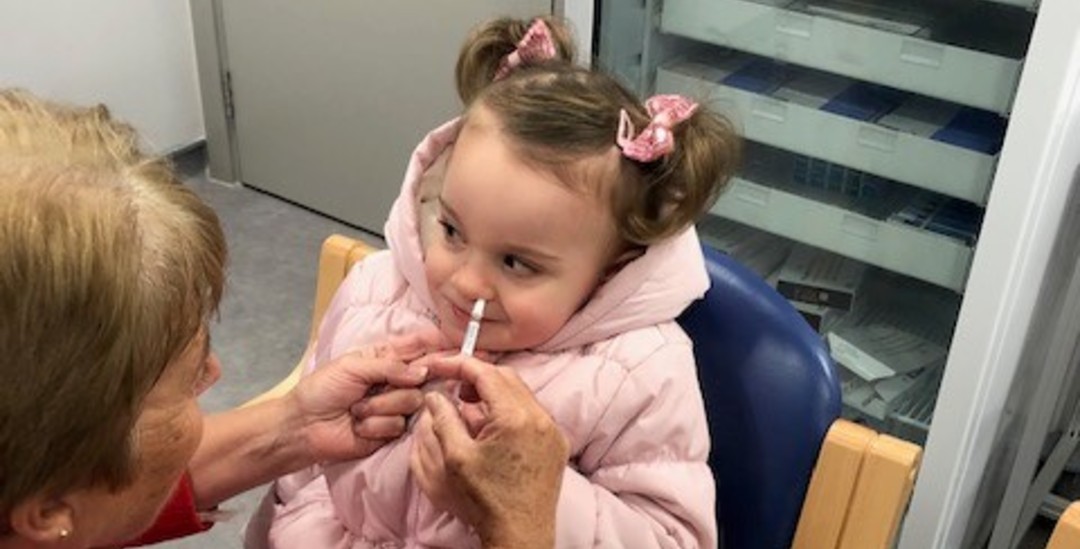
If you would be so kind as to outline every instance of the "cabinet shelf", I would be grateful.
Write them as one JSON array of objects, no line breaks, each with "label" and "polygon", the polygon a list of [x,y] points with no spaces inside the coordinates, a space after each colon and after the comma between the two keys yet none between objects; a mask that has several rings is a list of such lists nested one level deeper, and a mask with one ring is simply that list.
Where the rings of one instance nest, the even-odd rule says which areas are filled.
[{"label": "cabinet shelf", "polygon": [[712,214],[800,242],[830,251],[962,293],[974,250],[962,240],[888,220],[889,216],[903,208],[910,200],[912,193],[901,190],[874,202],[873,207],[859,207],[855,204],[836,203],[801,186],[791,184],[794,160],[783,152],[753,149],[753,163],[748,163],[739,177],[733,178],[731,186],[710,210]]},{"label": "cabinet shelf", "polygon": [[656,86],[658,93],[674,93],[705,97],[715,109],[735,121],[746,138],[794,152],[826,160],[979,204],[985,204],[997,157],[911,133],[837,114],[811,106],[745,90],[721,82],[746,62],[746,56],[735,56],[705,64],[690,62],[678,62],[658,68]]},{"label": "cabinet shelf", "polygon": [[1025,8],[1031,10],[1035,10],[1039,0],[985,0],[987,1],[994,2],[1000,4],[1019,7]]},{"label": "cabinet shelf", "polygon": [[[1016,36],[1023,38],[1030,32],[1031,17],[1027,13],[988,2],[982,2],[958,24],[932,27],[921,21],[911,23],[883,20],[861,24],[840,17],[823,15],[803,0],[665,0],[663,7],[661,29],[665,32],[730,48],[868,81],[998,113],[1008,113],[1020,71],[1027,39],[1013,40]],[[980,25],[970,24],[972,17],[978,18]]]}]

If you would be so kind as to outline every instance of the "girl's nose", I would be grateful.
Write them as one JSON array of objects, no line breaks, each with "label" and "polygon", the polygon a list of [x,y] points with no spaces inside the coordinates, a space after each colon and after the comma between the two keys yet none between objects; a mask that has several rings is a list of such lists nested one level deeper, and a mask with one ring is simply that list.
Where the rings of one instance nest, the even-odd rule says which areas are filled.
[{"label": "girl's nose", "polygon": [[491,278],[480,258],[469,258],[459,266],[453,275],[452,280],[458,295],[471,301],[481,298],[491,301],[494,296],[493,286],[491,282]]}]

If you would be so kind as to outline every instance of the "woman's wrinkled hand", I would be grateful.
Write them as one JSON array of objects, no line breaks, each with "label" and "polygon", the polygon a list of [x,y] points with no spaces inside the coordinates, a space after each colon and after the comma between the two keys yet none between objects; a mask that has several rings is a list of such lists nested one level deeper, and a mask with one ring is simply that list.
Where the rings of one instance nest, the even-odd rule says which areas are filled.
[{"label": "woman's wrinkled hand", "polygon": [[422,490],[436,506],[455,515],[475,529],[486,547],[552,547],[554,543],[554,521],[563,472],[568,460],[568,442],[550,416],[539,404],[530,390],[512,369],[492,365],[475,358],[456,356],[421,360],[432,376],[460,380],[478,402],[465,402],[460,411],[443,394],[431,393],[425,396],[425,411],[415,428],[411,468]]},{"label": "woman's wrinkled hand", "polygon": [[385,344],[358,349],[317,368],[311,375],[304,376],[287,398],[291,398],[300,418],[302,431],[315,462],[329,462],[366,457],[386,443],[405,433],[406,417],[416,412],[422,404],[423,396],[418,387],[427,379],[427,368],[421,365],[411,367],[409,363],[432,352],[447,349],[447,343],[440,333],[432,331],[393,338]]}]

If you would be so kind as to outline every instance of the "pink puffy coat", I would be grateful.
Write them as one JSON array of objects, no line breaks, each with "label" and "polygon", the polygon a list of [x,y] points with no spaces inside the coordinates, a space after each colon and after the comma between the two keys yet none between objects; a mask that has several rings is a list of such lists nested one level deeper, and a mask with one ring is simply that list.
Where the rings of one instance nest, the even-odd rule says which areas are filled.
[{"label": "pink puffy coat", "polygon": [[[717,540],[714,480],[706,463],[709,441],[702,397],[699,391],[690,340],[672,319],[707,289],[708,281],[695,231],[691,229],[672,239],[653,246],[604,284],[555,336],[538,348],[503,355],[498,363],[515,368],[570,440],[571,458],[565,471],[557,518],[557,546],[561,548],[610,547],[715,547]],[[272,548],[441,547],[457,548],[480,547],[469,527],[432,506],[413,481],[408,465],[412,439],[406,435],[368,458],[287,477],[277,483],[279,499],[268,536]],[[384,228],[390,250],[369,256],[349,274],[329,308],[319,333],[315,359],[320,364],[358,345],[433,325],[432,301],[425,281],[419,232],[417,191],[422,174],[457,136],[459,121],[450,122],[429,134],[417,148],[410,161],[401,193]]]}]

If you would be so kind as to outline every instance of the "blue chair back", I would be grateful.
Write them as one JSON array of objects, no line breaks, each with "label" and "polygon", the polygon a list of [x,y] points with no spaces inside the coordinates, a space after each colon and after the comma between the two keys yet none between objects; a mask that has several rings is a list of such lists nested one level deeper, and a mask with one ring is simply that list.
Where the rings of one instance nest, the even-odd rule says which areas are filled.
[{"label": "blue chair back", "polygon": [[717,483],[717,517],[724,549],[788,549],[795,531],[809,480],[827,429],[839,414],[841,405],[839,381],[824,342],[791,305],[755,273],[713,248],[702,246],[712,286],[703,298],[690,306],[677,320],[693,341],[695,357],[706,406],[712,445],[709,462]]}]

